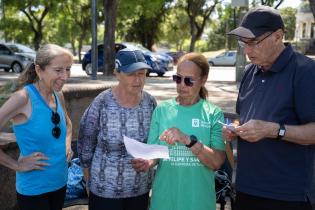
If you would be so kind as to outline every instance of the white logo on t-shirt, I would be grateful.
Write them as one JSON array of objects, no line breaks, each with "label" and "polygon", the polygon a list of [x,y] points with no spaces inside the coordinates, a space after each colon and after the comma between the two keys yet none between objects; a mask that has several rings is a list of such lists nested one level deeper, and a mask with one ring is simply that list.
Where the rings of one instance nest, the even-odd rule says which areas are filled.
[{"label": "white logo on t-shirt", "polygon": [[192,119],[192,127],[199,127],[200,123],[199,124],[199,119]]}]

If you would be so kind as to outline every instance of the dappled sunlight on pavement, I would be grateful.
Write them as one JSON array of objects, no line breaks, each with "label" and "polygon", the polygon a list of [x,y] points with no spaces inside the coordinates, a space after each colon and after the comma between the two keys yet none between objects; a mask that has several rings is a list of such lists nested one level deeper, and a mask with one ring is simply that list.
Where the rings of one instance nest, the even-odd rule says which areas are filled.
[{"label": "dappled sunlight on pavement", "polygon": [[[237,85],[235,81],[235,67],[211,67],[209,77],[205,87],[209,90],[209,95],[208,99],[213,103],[221,107],[224,112],[235,112],[235,104],[237,96],[238,90]],[[155,74],[150,74],[150,77],[147,77],[146,82],[144,89],[150,93],[155,96],[158,102],[168,99],[176,97],[176,85],[172,80],[171,76],[176,73],[176,66],[173,71],[167,71],[163,77],[159,77]],[[109,87],[113,86],[117,84],[117,79],[113,76],[103,76],[102,72],[97,74],[97,80],[90,80],[91,77],[86,75],[82,70],[79,65],[74,65],[73,69],[71,72],[71,77],[67,83],[65,87],[70,86],[76,86],[82,88],[87,88],[95,85]]]}]

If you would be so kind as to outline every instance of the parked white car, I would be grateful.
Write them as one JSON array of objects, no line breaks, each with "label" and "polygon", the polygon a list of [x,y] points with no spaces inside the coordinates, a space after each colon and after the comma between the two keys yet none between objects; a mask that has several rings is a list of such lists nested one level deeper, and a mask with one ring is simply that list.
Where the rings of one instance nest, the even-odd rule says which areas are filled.
[{"label": "parked white car", "polygon": [[236,62],[236,51],[226,51],[213,58],[209,58],[208,61],[209,65],[212,66],[235,66]]}]

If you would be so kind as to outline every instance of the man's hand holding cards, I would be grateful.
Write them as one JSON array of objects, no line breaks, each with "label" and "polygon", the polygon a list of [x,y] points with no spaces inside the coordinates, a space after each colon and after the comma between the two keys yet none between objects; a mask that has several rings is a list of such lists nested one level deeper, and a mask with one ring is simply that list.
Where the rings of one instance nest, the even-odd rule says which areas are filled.
[{"label": "man's hand holding cards", "polygon": [[229,124],[226,124],[220,121],[218,121],[218,123],[224,126],[229,130],[233,132],[235,132],[235,125],[233,123]]}]

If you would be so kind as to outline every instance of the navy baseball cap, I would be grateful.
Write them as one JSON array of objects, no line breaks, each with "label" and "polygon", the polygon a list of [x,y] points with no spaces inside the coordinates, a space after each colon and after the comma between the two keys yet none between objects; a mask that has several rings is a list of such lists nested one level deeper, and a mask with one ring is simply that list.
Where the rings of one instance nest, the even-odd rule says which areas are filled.
[{"label": "navy baseball cap", "polygon": [[126,48],[121,50],[116,53],[115,66],[116,69],[120,72],[127,73],[131,73],[141,69],[152,69],[146,62],[145,58],[143,54],[140,50],[133,50]]},{"label": "navy baseball cap", "polygon": [[271,7],[267,6],[259,6],[257,7],[252,9],[246,13],[239,27],[226,34],[231,35],[233,35],[244,38],[248,38],[252,39],[260,36],[267,32],[273,32],[279,29],[283,29],[284,31],[284,24],[282,19],[278,11],[275,9]]}]

